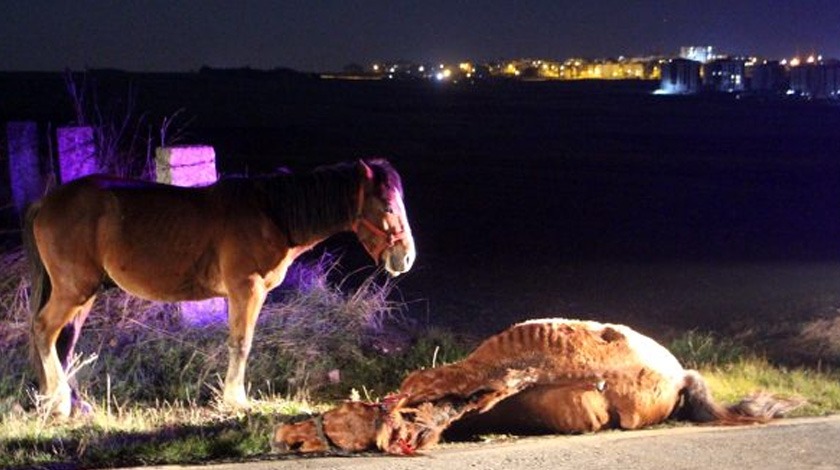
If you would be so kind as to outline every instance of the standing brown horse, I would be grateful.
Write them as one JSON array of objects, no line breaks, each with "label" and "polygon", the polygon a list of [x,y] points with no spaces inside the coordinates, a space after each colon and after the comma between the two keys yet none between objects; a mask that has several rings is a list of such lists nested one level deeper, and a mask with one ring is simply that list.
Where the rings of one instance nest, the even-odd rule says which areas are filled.
[{"label": "standing brown horse", "polygon": [[416,253],[403,201],[401,177],[386,160],[378,159],[323,167],[306,174],[282,174],[268,177],[225,179],[207,187],[187,188],[99,176],[81,178],[56,189],[28,211],[26,232],[33,269],[31,307],[33,313],[31,338],[41,394],[49,400],[53,413],[67,416],[81,402],[73,399],[66,371],[81,329],[102,283],[109,280],[133,295],[152,300],[179,301],[226,297],[229,303],[229,365],[224,384],[223,402],[234,407],[248,406],[243,377],[257,318],[268,292],[282,282],[291,263],[302,253],[337,232],[354,231],[367,252],[393,276],[410,270]]}]

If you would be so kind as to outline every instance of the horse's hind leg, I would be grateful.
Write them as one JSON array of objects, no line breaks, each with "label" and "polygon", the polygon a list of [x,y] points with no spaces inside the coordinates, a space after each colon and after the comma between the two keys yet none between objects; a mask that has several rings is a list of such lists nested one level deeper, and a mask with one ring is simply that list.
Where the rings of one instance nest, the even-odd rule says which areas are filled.
[{"label": "horse's hind leg", "polygon": [[[72,409],[72,393],[64,367],[67,362],[72,360],[71,355],[82,323],[86,317],[96,297],[91,296],[79,304],[53,290],[52,295],[35,319],[32,326],[33,343],[40,368],[41,381],[40,386],[40,394],[47,400],[45,404],[52,413],[65,416],[70,416]],[[68,341],[61,349],[65,357],[60,357],[56,346],[63,329],[72,321],[76,324],[69,334]]]},{"label": "horse's hind leg", "polygon": [[[74,351],[80,335],[81,329],[90,311],[91,306],[94,300],[92,298],[73,319],[61,329],[56,344],[56,351],[64,371],[68,374],[74,363]],[[71,398],[73,412],[88,413],[92,410],[90,405],[82,400],[78,388],[78,382],[75,377],[71,375],[67,378],[71,389]]]}]

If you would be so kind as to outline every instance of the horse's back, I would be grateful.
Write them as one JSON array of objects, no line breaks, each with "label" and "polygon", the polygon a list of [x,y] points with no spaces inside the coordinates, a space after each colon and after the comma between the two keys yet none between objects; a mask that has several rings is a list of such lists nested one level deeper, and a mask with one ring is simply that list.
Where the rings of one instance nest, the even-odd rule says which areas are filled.
[{"label": "horse's back", "polygon": [[161,184],[96,175],[91,175],[68,183],[57,188],[43,199],[34,226],[39,249],[52,274],[66,271],[72,266],[90,276],[107,276],[124,289],[142,297],[159,300],[181,300],[214,295],[213,280],[206,282],[215,270],[215,244],[226,221],[210,196],[211,190],[207,188],[184,188]]},{"label": "horse's back", "polygon": [[[99,245],[103,248],[130,242],[137,249],[149,248],[157,250],[173,241],[165,238],[179,232],[201,235],[201,230],[195,231],[195,225],[208,221],[216,215],[206,197],[206,190],[195,188],[184,188],[136,180],[121,179],[103,175],[90,175],[70,182],[59,187],[43,198],[35,223],[42,232],[51,233],[67,243],[86,243],[91,246]],[[136,243],[135,238],[142,238],[144,243]]]},{"label": "horse's back", "polygon": [[676,358],[666,349],[651,339],[623,325],[553,318],[552,319],[532,320],[518,324],[486,340],[467,357],[465,362],[471,362],[480,367],[517,367],[524,364],[555,370],[570,375],[590,376],[610,371],[647,367],[657,371],[664,376],[682,378],[683,370]]}]

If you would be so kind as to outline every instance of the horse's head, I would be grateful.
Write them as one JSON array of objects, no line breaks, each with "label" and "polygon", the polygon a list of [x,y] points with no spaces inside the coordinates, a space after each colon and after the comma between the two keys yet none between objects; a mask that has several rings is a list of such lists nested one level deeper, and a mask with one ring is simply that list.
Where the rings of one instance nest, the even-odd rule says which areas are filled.
[{"label": "horse's head", "polygon": [[357,452],[377,449],[390,454],[409,455],[420,449],[429,447],[437,443],[443,430],[449,423],[448,414],[450,407],[444,407],[439,410],[427,403],[415,408],[404,408],[402,400],[387,400],[383,403],[347,402],[323,414],[298,423],[282,424],[275,429],[272,444],[273,450],[282,453],[338,452],[336,453]]},{"label": "horse's head", "polygon": [[347,402],[327,412],[299,422],[278,425],[275,430],[272,445],[273,449],[279,453],[339,452],[359,452],[375,448],[378,423],[383,412],[378,406],[361,402]]},{"label": "horse's head", "polygon": [[367,251],[377,263],[382,263],[386,271],[393,276],[406,272],[411,268],[416,256],[415,247],[403,200],[403,191],[400,177],[387,161],[382,159],[358,161],[358,167],[361,179],[359,187],[357,209],[352,228]]}]

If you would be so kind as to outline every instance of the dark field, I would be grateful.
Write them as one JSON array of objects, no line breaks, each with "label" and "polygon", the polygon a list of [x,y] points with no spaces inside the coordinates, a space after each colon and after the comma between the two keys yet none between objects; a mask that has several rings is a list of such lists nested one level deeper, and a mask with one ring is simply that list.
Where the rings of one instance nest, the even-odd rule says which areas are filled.
[{"label": "dark field", "polygon": [[[679,330],[696,328],[744,338],[790,360],[840,362],[840,104],[774,101],[724,96],[669,97],[651,96],[651,83],[497,83],[441,87],[430,84],[314,80],[297,76],[256,76],[142,76],[136,80],[139,107],[158,117],[182,108],[196,119],[189,128],[190,141],[215,145],[222,173],[260,173],[283,165],[297,170],[332,161],[377,155],[389,157],[405,179],[406,201],[420,255],[414,269],[399,284],[412,316],[424,323],[447,326],[469,334],[484,335],[522,319],[547,316],[585,317],[628,324],[662,340]],[[46,112],[48,106],[61,109],[61,99],[24,98],[10,91],[10,77],[0,77],[4,119],[30,117],[59,123],[68,116]],[[347,272],[364,263],[359,246],[351,245],[345,257]],[[349,237],[331,241],[337,247]]]}]

